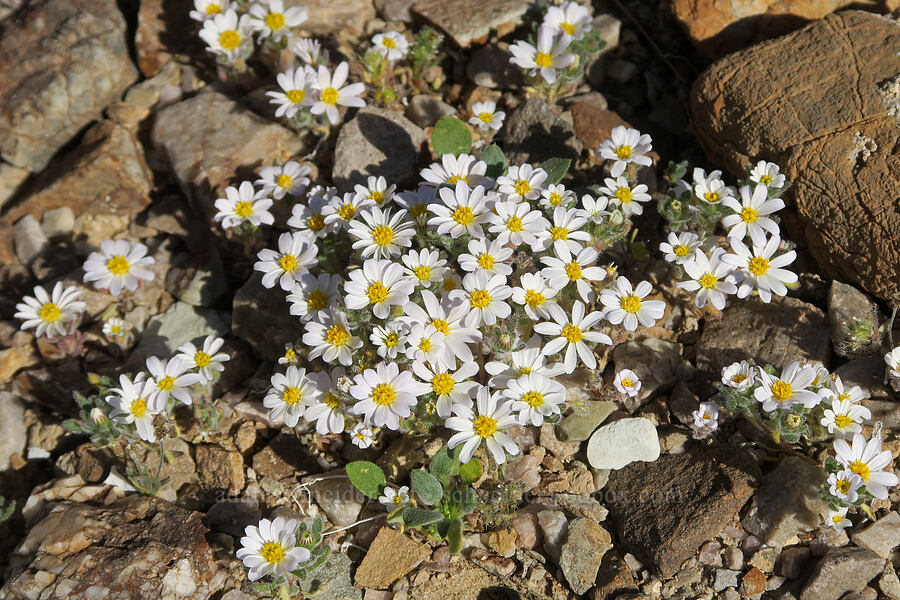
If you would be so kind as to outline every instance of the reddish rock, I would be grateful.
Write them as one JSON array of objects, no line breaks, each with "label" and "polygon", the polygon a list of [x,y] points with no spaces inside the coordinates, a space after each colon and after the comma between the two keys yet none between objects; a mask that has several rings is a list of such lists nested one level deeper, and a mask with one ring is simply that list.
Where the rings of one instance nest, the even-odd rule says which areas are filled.
[{"label": "reddish rock", "polygon": [[363,588],[386,589],[398,579],[408,573],[431,554],[429,547],[390,527],[384,526],[379,532],[355,573],[355,583],[357,587]]},{"label": "reddish rock", "polygon": [[187,7],[179,0],[141,0],[135,37],[135,42],[138,66],[143,74],[148,77],[154,76],[171,57],[173,53],[181,49],[199,27],[189,16]]}]

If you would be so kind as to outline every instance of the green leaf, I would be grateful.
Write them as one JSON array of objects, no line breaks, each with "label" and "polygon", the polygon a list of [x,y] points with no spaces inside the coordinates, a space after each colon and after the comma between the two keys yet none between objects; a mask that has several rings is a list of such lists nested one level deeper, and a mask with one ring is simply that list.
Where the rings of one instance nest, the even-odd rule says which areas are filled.
[{"label": "green leaf", "polygon": [[482,464],[478,458],[473,458],[471,461],[460,466],[459,473],[460,478],[464,483],[469,484],[475,483],[477,481],[481,478],[483,471]]},{"label": "green leaf", "polygon": [[437,523],[443,520],[444,516],[439,512],[435,511],[409,507],[403,510],[402,517],[404,525],[409,528],[418,528]]},{"label": "green leaf", "polygon": [[539,167],[547,172],[548,177],[544,185],[558,184],[566,173],[571,165],[571,159],[557,158],[552,158],[543,162]]},{"label": "green leaf", "polygon": [[423,503],[429,506],[433,506],[437,504],[443,496],[443,489],[440,482],[436,477],[421,469],[416,469],[409,474],[416,494]]},{"label": "green leaf", "polygon": [[446,447],[441,448],[438,452],[432,459],[429,469],[431,473],[446,487],[449,483],[451,477],[455,475],[459,474],[460,464],[457,450],[461,448],[461,445],[452,451],[448,451]]},{"label": "green leaf", "polygon": [[461,514],[464,515],[473,511],[477,505],[477,495],[475,490],[472,486],[467,486],[464,491],[461,506]]},{"label": "green leaf", "polygon": [[346,472],[352,484],[361,492],[368,497],[376,499],[380,496],[382,491],[386,484],[386,479],[384,474],[380,468],[374,463],[367,461],[356,461],[347,464],[346,468]]},{"label": "green leaf", "polygon": [[494,179],[504,175],[507,171],[508,162],[502,150],[496,144],[492,144],[482,152],[480,159],[487,164],[487,167],[485,175]]},{"label": "green leaf", "polygon": [[432,135],[432,144],[438,157],[448,153],[457,156],[470,150],[472,142],[472,135],[465,123],[456,117],[449,115],[442,118],[436,123]]},{"label": "green leaf", "polygon": [[446,537],[448,542],[449,549],[452,554],[456,554],[460,551],[462,539],[462,521],[459,517],[451,521]]}]

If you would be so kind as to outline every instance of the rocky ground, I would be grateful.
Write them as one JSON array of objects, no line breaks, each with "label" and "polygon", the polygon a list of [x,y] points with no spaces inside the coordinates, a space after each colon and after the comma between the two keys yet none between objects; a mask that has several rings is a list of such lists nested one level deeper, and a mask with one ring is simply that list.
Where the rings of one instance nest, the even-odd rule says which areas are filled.
[{"label": "rocky ground", "polygon": [[[185,1],[30,0],[17,10],[0,1],[0,496],[17,503],[12,518],[0,525],[0,598],[180,598],[238,600],[256,597],[234,552],[245,525],[273,515],[325,518],[332,529],[384,514],[338,478],[296,487],[362,457],[378,463],[397,482],[436,454],[448,436],[396,436],[366,451],[272,423],[261,404],[274,363],[303,332],[277,290],[264,290],[246,255],[212,222],[213,202],[229,184],[251,177],[257,168],[295,157],[313,166],[312,180],[344,188],[369,172],[406,184],[433,160],[427,140],[436,119],[484,99],[497,99],[508,114],[501,143],[514,163],[567,155],[577,161],[572,185],[590,183],[591,153],[616,125],[626,122],[653,136],[656,164],[650,192],[662,192],[662,169],[671,159],[742,174],[750,159],[776,161],[793,183],[782,228],[798,246],[799,289],[772,304],[734,299],[722,313],[698,313],[677,291],[661,260],[650,257],[641,268],[672,306],[663,320],[612,351],[610,372],[628,367],[640,374],[644,389],[626,405],[589,396],[589,410],[539,428],[516,428],[522,455],[505,472],[524,493],[463,538],[463,552],[391,529],[379,517],[329,539],[333,555],[302,587],[303,597],[347,600],[641,598],[900,599],[900,491],[873,505],[874,518],[841,534],[823,525],[822,469],[797,457],[768,451],[756,429],[737,416],[725,422],[711,445],[691,438],[692,410],[712,396],[722,367],[742,358],[779,365],[791,360],[823,363],[850,385],[859,385],[895,459],[900,451],[900,397],[885,384],[883,354],[840,356],[842,325],[851,316],[871,312],[886,317],[900,292],[900,27],[889,15],[891,0],[836,13],[849,2],[594,1],[594,23],[608,44],[575,94],[553,106],[527,95],[506,51],[529,1],[479,0],[487,19],[466,18],[472,3],[462,0],[301,0],[311,17],[304,27],[346,58],[375,32],[414,30],[427,21],[448,35],[433,93],[380,108],[371,104],[323,139],[291,130],[275,120],[263,94],[273,80],[222,81],[198,38]],[[231,362],[211,392],[222,419],[208,428],[189,411],[178,414],[178,436],[139,450],[164,483],[155,497],[125,491],[122,477],[128,461],[121,443],[99,447],[61,427],[77,410],[73,391],[91,392],[90,374],[113,374],[210,333],[224,337]],[[139,240],[151,248],[156,278],[130,297],[122,313],[136,335],[122,348],[99,332],[112,296],[85,288],[85,349],[74,357],[18,328],[14,305],[38,283],[81,282],[83,258],[108,237]],[[642,416],[656,426],[662,456],[609,471],[588,467],[585,441],[599,425]],[[662,238],[661,220],[652,208],[637,220],[638,238],[654,250]],[[582,372],[572,389],[604,375]]]}]

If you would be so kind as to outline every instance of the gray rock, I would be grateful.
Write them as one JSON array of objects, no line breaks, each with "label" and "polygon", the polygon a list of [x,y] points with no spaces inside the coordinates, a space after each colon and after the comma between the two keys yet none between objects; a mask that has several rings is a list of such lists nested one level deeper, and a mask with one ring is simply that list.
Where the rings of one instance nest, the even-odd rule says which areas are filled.
[{"label": "gray rock", "polygon": [[362,600],[364,591],[355,587],[351,578],[351,573],[355,565],[344,552],[332,552],[327,560],[304,580],[300,582],[301,591],[308,597],[326,598],[330,600]]},{"label": "gray rock", "polygon": [[285,343],[296,344],[302,339],[303,329],[298,318],[289,314],[289,305],[285,302],[284,293],[279,287],[267,289],[261,285],[261,273],[256,273],[235,293],[233,305],[233,330],[235,335],[249,343],[255,354],[266,360],[276,360],[284,354]]},{"label": "gray rock", "polygon": [[855,319],[862,317],[870,317],[877,328],[878,322],[878,311],[877,307],[866,294],[852,286],[838,281],[833,281],[829,289],[828,302],[828,314],[831,327],[831,336],[835,351],[842,355],[853,355],[861,350],[867,350],[867,345],[858,346],[850,341],[849,329]]},{"label": "gray rock", "polygon": [[375,7],[379,17],[386,21],[390,21],[411,22],[413,18],[410,12],[412,6],[417,0],[375,0]]},{"label": "gray rock", "polygon": [[784,297],[767,304],[757,300],[738,300],[730,303],[723,312],[722,318],[717,320],[706,319],[697,351],[697,368],[706,371],[712,378],[719,379],[722,368],[736,361],[752,359],[759,364],[771,364],[780,369],[782,365],[791,360],[827,363],[831,354],[828,322],[823,312],[814,306],[791,297]]},{"label": "gray rock", "polygon": [[183,302],[175,302],[163,313],[151,318],[142,336],[134,354],[138,356],[143,355],[171,356],[179,346],[187,342],[201,342],[208,335],[225,336],[231,331],[229,315],[217,310],[195,307]]},{"label": "gray rock", "polygon": [[658,393],[673,385],[682,371],[687,372],[689,367],[681,356],[682,345],[655,338],[648,338],[637,342],[633,341],[617,345],[613,352],[613,360],[616,370],[629,369],[636,373],[641,382],[641,388],[636,397],[626,396],[623,401],[626,408],[632,413],[645,404]]},{"label": "gray rock", "polygon": [[882,517],[864,529],[852,532],[851,539],[856,545],[869,550],[882,557],[888,557],[893,549],[900,544],[900,513],[893,511]]},{"label": "gray rock", "polygon": [[884,572],[878,581],[878,589],[890,600],[900,600],[900,580],[891,562],[887,560]]},{"label": "gray rock", "polygon": [[544,545],[544,549],[556,560],[559,558],[561,549],[564,542],[567,531],[568,521],[564,513],[558,510],[544,510],[537,513],[538,524],[543,535]]},{"label": "gray rock", "polygon": [[715,570],[712,582],[713,588],[715,592],[721,592],[728,588],[737,588],[740,574],[740,571],[720,568]]},{"label": "gray rock", "polygon": [[845,388],[859,386],[868,397],[885,400],[892,398],[892,392],[884,383],[885,365],[883,357],[880,353],[876,356],[872,356],[850,360],[838,367],[835,372],[841,379],[844,384]]},{"label": "gray rock", "polygon": [[668,406],[673,416],[684,425],[691,426],[694,421],[692,413],[698,409],[700,401],[698,396],[685,385],[681,384],[676,384],[669,396],[668,402]]},{"label": "gray rock", "polygon": [[70,234],[74,228],[75,220],[75,215],[71,208],[67,206],[51,209],[43,213],[41,226],[44,233],[48,238],[64,237]]},{"label": "gray rock", "polygon": [[582,144],[575,136],[573,125],[559,116],[547,102],[537,97],[530,97],[509,115],[505,127],[506,136],[504,150],[511,164],[532,163],[539,163],[551,158],[565,158],[576,159],[581,152]]},{"label": "gray rock", "polygon": [[45,235],[37,219],[30,215],[26,215],[16,222],[13,229],[13,238],[16,254],[23,265],[29,265],[49,247],[49,241]]},{"label": "gray rock", "polygon": [[825,480],[825,474],[819,466],[811,464],[798,457],[788,456],[782,460],[772,472],[768,474],[764,483],[754,496],[752,508],[741,522],[746,530],[759,538],[768,545],[779,546],[783,545],[794,536],[817,527],[820,523],[822,516],[827,514],[827,506],[818,495],[820,483]]},{"label": "gray rock", "polygon": [[625,84],[639,74],[640,68],[634,63],[626,60],[618,59],[609,63],[607,67],[607,73],[614,82],[620,84]]},{"label": "gray rock", "polygon": [[427,137],[419,127],[397,112],[373,107],[367,107],[359,110],[356,117],[342,127],[336,142],[333,176],[334,183],[342,190],[350,190],[354,184],[365,183],[367,176],[384,176],[390,184],[406,185],[417,179],[419,158],[427,143]]},{"label": "gray rock", "polygon": [[166,275],[166,290],[183,302],[196,306],[209,306],[227,290],[227,282],[221,260],[217,251],[212,245],[203,247],[202,251],[188,256],[183,256],[176,260]]},{"label": "gray rock", "polygon": [[[587,64],[585,70],[586,77],[595,87],[599,87],[603,84],[607,71],[606,56],[617,48],[619,44],[621,25],[621,21],[611,14],[603,13],[593,18],[592,29],[602,31],[602,39],[607,43],[597,57]],[[605,103],[598,108],[607,109]]]},{"label": "gray rock", "polygon": [[6,205],[9,200],[13,198],[20,185],[24,182],[31,173],[28,169],[19,168],[1,161],[0,162],[0,208]]},{"label": "gray rock", "polygon": [[261,515],[258,502],[247,498],[226,498],[215,503],[207,512],[207,517],[210,528],[214,530],[226,533],[236,538],[243,536],[246,526],[255,525],[259,522]]},{"label": "gray rock", "polygon": [[809,549],[801,546],[797,547],[787,548],[782,552],[780,560],[780,569],[781,575],[788,579],[797,579],[809,570],[805,568],[805,564],[809,559],[811,553]]},{"label": "gray rock", "polygon": [[255,600],[255,597],[243,592],[242,590],[234,589],[227,592],[222,596],[220,600]]},{"label": "gray rock", "polygon": [[604,554],[613,547],[610,535],[604,528],[587,518],[578,518],[569,523],[568,530],[568,536],[561,549],[559,564],[562,571],[572,590],[577,594],[584,594],[593,585],[600,567]]},{"label": "gray rock", "polygon": [[724,566],[729,569],[738,571],[742,570],[744,563],[744,559],[743,552],[736,546],[729,546],[724,550],[723,555]]},{"label": "gray rock", "polygon": [[425,94],[420,94],[412,97],[405,112],[405,116],[418,126],[424,128],[432,126],[442,117],[448,115],[454,115],[456,112],[456,108],[444,102],[438,97]]},{"label": "gray rock", "polygon": [[630,418],[619,420],[599,428],[591,437],[587,447],[587,457],[591,466],[596,469],[620,469],[629,464],[636,461],[652,462],[660,456],[660,444],[656,429],[650,420],[643,418]]},{"label": "gray rock", "polygon": [[474,3],[469,0],[425,0],[416,3],[412,11],[443,31],[458,46],[464,48],[475,42],[484,42],[493,29],[502,35],[511,32],[521,21],[530,4],[529,0],[482,0]]},{"label": "gray rock", "polygon": [[36,172],[44,168],[56,151],[90,122],[99,118],[104,107],[118,98],[137,78],[137,71],[129,56],[125,20],[116,5],[106,0],[51,0],[43,3],[31,3],[16,18],[5,21],[0,27],[0,126],[0,158],[14,166]]},{"label": "gray rock", "polygon": [[504,43],[486,45],[474,51],[466,67],[466,74],[470,81],[477,85],[493,89],[509,90],[520,89],[524,84],[523,70],[509,62],[512,55],[508,49],[508,45]]},{"label": "gray rock", "polygon": [[312,32],[319,35],[323,35],[348,29],[357,32],[363,32],[366,25],[376,17],[375,7],[372,0],[289,0],[285,2],[285,6],[299,6],[305,8],[310,18],[302,24],[303,30]]},{"label": "gray rock", "polygon": [[587,440],[598,426],[603,423],[606,419],[618,407],[614,402],[604,401],[586,401],[582,410],[578,409],[566,417],[557,425],[556,432],[557,439],[561,441],[582,441]]},{"label": "gray rock", "polygon": [[24,405],[18,397],[8,392],[0,392],[0,472],[7,470],[10,466],[10,459],[13,454],[23,453],[27,441],[25,425]]},{"label": "gray rock", "polygon": [[326,473],[308,478],[303,481],[312,481],[309,486],[313,501],[323,510],[332,524],[337,527],[342,527],[353,523],[357,518],[366,499],[350,482],[343,470]]},{"label": "gray rock", "polygon": [[554,502],[562,508],[574,515],[587,518],[595,522],[601,522],[605,520],[608,513],[608,510],[600,504],[600,502],[591,496],[579,494],[565,493],[555,493],[553,497]]},{"label": "gray rock", "polygon": [[884,559],[867,549],[850,547],[831,548],[819,562],[799,596],[799,600],[838,600],[846,594],[861,592],[869,582],[882,572],[884,565]]}]

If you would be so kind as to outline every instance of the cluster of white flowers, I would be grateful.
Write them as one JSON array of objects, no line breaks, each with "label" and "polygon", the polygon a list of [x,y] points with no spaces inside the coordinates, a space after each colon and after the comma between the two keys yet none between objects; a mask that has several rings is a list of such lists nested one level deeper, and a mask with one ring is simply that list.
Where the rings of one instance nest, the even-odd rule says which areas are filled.
[{"label": "cluster of white flowers", "polygon": [[231,358],[220,350],[225,341],[214,336],[207,336],[200,349],[190,342],[178,347],[176,355],[167,360],[152,356],[146,360],[147,372],[140,372],[133,379],[124,374],[119,376],[119,387],[110,389],[111,394],[104,399],[113,407],[110,417],[119,424],[134,424],[140,438],[149,442],[156,440],[153,422],[154,416],[168,413],[171,405],[170,399],[186,405],[192,405],[191,387],[197,385],[207,385],[213,383],[224,368],[223,363]]},{"label": "cluster of white flowers", "polygon": [[228,0],[194,0],[195,10],[190,11],[190,17],[202,23],[202,28],[199,35],[207,45],[207,49],[227,64],[233,64],[250,56],[254,48],[254,34],[261,40],[269,40],[276,44],[292,36],[293,29],[308,19],[308,15],[305,10],[299,7],[285,7],[283,0],[260,0],[248,3],[240,3]]},{"label": "cluster of white flowers", "polygon": [[[278,74],[276,79],[280,90],[267,92],[271,103],[277,105],[275,116],[293,119],[302,111],[307,111],[313,115],[325,115],[332,126],[340,122],[340,107],[364,107],[366,102],[360,97],[365,91],[365,84],[358,82],[348,83],[349,66],[346,61],[340,62],[332,71],[324,64],[313,65],[304,61],[303,57],[309,54],[305,51],[296,55],[302,64],[294,68]],[[318,63],[322,59],[318,54],[314,57]]]},{"label": "cluster of white flowers", "polygon": [[559,71],[564,70],[576,63],[576,55],[569,49],[572,43],[583,38],[591,29],[592,18],[589,11],[585,6],[574,1],[566,1],[562,5],[549,7],[543,21],[538,29],[536,42],[532,44],[522,40],[517,41],[509,47],[512,55],[510,62],[528,71],[532,77],[539,77],[549,84],[556,82]]}]

